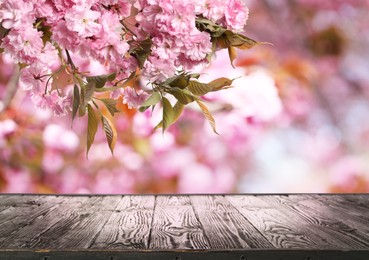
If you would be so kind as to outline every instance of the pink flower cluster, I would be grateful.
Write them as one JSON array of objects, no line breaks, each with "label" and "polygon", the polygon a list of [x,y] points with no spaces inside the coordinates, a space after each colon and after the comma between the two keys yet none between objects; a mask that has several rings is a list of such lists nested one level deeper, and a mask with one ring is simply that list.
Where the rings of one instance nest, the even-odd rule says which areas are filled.
[{"label": "pink flower cluster", "polygon": [[234,0],[226,2],[221,0],[189,0],[185,1],[163,0],[140,0],[135,4],[140,11],[136,18],[139,23],[139,30],[151,36],[153,43],[152,51],[150,56],[145,64],[143,75],[151,80],[160,82],[174,75],[178,68],[185,70],[190,70],[199,65],[205,64],[208,62],[206,58],[212,49],[212,44],[210,34],[206,32],[202,32],[197,29],[195,25],[195,21],[196,17],[202,16],[226,28],[236,31],[242,30],[245,25],[248,15],[248,10],[244,5],[242,1]]},{"label": "pink flower cluster", "polygon": [[196,27],[195,18],[204,17],[226,28],[237,32],[243,29],[248,16],[248,10],[241,0],[223,1],[219,0],[125,0],[4,0],[0,2],[0,22],[2,27],[7,30],[6,36],[0,40],[0,47],[6,55],[10,55],[14,62],[24,65],[20,78],[20,86],[30,93],[32,99],[39,107],[50,108],[59,116],[68,113],[71,99],[60,91],[56,78],[55,73],[66,59],[65,50],[68,50],[72,57],[87,57],[102,64],[107,72],[116,72],[119,78],[125,78],[138,68],[139,64],[136,58],[132,53],[132,49],[143,41],[149,39],[151,44],[148,56],[142,65],[142,75],[152,82],[163,82],[180,70],[190,70],[199,65],[208,63],[206,57],[212,50],[211,38],[209,33],[199,31]]}]

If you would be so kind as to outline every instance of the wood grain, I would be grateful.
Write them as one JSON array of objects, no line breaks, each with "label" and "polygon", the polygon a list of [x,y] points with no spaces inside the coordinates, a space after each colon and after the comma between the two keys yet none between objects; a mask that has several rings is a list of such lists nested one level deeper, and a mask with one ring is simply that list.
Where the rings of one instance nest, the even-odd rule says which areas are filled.
[{"label": "wood grain", "polygon": [[[30,236],[30,234],[24,235],[23,234],[28,228],[29,226],[34,224],[38,220],[42,219],[50,213],[57,209],[63,202],[72,204],[73,200],[70,202],[70,199],[61,197],[57,202],[53,201],[52,203],[49,196],[33,196],[27,195],[29,196],[10,197],[13,199],[9,202],[9,206],[5,210],[0,213],[0,243],[4,246],[10,245],[14,245],[14,247],[18,247],[17,241],[21,241],[20,240]],[[44,222],[41,227],[44,228]]]},{"label": "wood grain", "polygon": [[192,196],[191,199],[193,205],[197,216],[202,224],[204,231],[210,242],[211,248],[216,249],[252,248],[273,248],[272,244],[241,214],[222,196],[218,195],[210,196]]},{"label": "wood grain", "polygon": [[287,211],[285,208],[281,207],[276,208],[274,205],[263,200],[258,196],[226,196],[226,199],[230,201],[234,207],[235,207],[272,243],[275,248],[284,248],[317,249],[332,248],[331,245],[324,240],[314,234],[306,223],[292,212]]},{"label": "wood grain", "polygon": [[321,212],[320,210],[307,207],[297,201],[292,202],[290,198],[286,196],[265,196],[262,198],[272,203],[276,203],[280,205],[283,205],[292,210],[302,218],[314,228],[319,230],[319,235],[327,240],[333,246],[345,249],[351,248],[358,249],[364,249],[369,248],[369,244],[368,237],[364,234],[356,230],[342,222],[336,219],[335,214],[328,214],[329,210]]},{"label": "wood grain", "polygon": [[182,259],[202,259],[202,255],[209,259],[216,259],[217,253],[223,254],[221,259],[305,259],[341,259],[346,260],[357,259],[364,260],[369,259],[369,195],[239,195],[152,195],[140,196],[136,195],[72,196],[38,195],[4,195],[0,196],[0,259],[89,259],[93,252],[101,259]]},{"label": "wood grain", "polygon": [[86,249],[90,245],[97,234],[106,222],[107,218],[116,207],[118,203],[117,198],[112,196],[101,196],[82,202],[79,206],[71,208],[68,207],[65,213],[66,217],[59,221],[45,232],[42,235],[43,240],[39,240],[35,247],[42,248],[51,248],[60,249],[64,248],[77,249]]},{"label": "wood grain", "polygon": [[[369,218],[368,218],[369,212],[366,208],[362,209],[361,206],[355,205],[355,202],[339,202],[336,196],[316,196],[309,195],[305,196],[291,196],[290,199],[294,201],[298,199],[298,203],[304,205],[312,210],[316,210],[320,212],[324,212],[324,215],[330,216],[334,216],[334,218],[352,228],[358,230],[366,235],[369,235]],[[368,214],[362,214],[367,211]]]},{"label": "wood grain", "polygon": [[154,196],[124,196],[119,198],[119,202],[115,210],[107,217],[107,221],[100,232],[95,239],[89,246],[90,249],[148,249],[149,235],[151,229],[151,225],[154,205],[155,200]]},{"label": "wood grain", "polygon": [[[6,237],[6,241],[2,242],[3,246],[11,249],[14,248],[26,248],[51,247],[53,246],[54,238],[63,235],[65,231],[71,228],[73,223],[80,221],[76,214],[74,213],[84,201],[87,201],[87,197],[73,197],[69,198],[63,197],[51,197],[49,196],[42,200],[41,206],[44,205],[46,209],[42,210],[35,209],[29,216],[21,217],[29,221],[25,224]],[[68,222],[66,226],[61,225],[64,221]]]},{"label": "wood grain", "polygon": [[165,249],[169,248],[178,249],[210,249],[209,243],[203,232],[201,224],[195,214],[189,198],[188,196],[157,196],[150,240],[150,249]]}]

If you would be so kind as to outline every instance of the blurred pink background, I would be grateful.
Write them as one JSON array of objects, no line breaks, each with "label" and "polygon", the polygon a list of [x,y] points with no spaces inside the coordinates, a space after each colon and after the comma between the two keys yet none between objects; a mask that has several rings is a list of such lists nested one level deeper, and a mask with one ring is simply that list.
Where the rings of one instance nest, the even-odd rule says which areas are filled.
[{"label": "blurred pink background", "polygon": [[[219,135],[215,135],[197,108],[188,108],[182,118],[163,135],[161,131],[151,131],[158,121],[158,113],[140,113],[122,106],[124,112],[117,115],[114,121],[120,137],[113,157],[110,152],[103,133],[100,129],[86,160],[86,118],[76,118],[72,124],[70,116],[54,117],[50,112],[36,109],[22,90],[18,90],[13,97],[14,70],[8,59],[1,57],[0,72],[0,192],[13,193],[231,193],[369,192],[369,18],[368,14],[369,0],[328,1],[296,0],[281,1],[267,0],[248,0],[250,15],[245,34],[259,41],[268,42],[274,45],[262,45],[252,50],[239,52],[235,70],[231,67],[226,53],[220,53],[213,65],[206,70],[200,80],[207,82],[221,75],[231,78],[241,77],[234,82],[234,88],[206,96],[208,105],[214,115]],[[88,70],[93,70],[95,65],[87,63]]]}]

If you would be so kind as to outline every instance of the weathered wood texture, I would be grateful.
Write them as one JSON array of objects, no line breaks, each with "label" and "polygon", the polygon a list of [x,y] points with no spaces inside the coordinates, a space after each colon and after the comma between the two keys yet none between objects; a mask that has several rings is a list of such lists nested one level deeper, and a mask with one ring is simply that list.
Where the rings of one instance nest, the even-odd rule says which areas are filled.
[{"label": "weathered wood texture", "polygon": [[169,259],[173,260],[194,259],[299,259],[303,260],[330,259],[369,259],[369,195],[194,195],[114,195],[96,196],[30,195],[5,195],[0,195],[0,259],[40,259],[44,260],[65,259],[103,259],[111,260],[122,259]]}]

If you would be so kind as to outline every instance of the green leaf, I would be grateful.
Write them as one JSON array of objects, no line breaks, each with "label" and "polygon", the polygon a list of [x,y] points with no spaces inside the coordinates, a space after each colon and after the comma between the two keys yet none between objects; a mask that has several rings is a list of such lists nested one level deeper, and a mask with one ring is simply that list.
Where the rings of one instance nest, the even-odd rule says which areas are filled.
[{"label": "green leaf", "polygon": [[102,123],[102,127],[105,133],[108,143],[111,153],[113,154],[117,139],[117,132],[113,124],[106,116],[102,115],[101,117]]},{"label": "green leaf", "polygon": [[87,138],[87,147],[86,158],[87,156],[89,151],[92,144],[93,144],[97,130],[98,126],[98,121],[94,110],[90,104],[87,105],[88,115],[88,119]]},{"label": "green leaf", "polygon": [[107,98],[105,99],[100,99],[100,101],[102,101],[108,110],[111,115],[114,116],[115,112],[116,113],[120,111],[116,108],[117,101],[113,99]]},{"label": "green leaf", "polygon": [[205,18],[201,17],[196,19],[196,27],[201,31],[206,31],[210,32],[212,36],[217,37],[218,37],[224,33],[227,29],[226,29],[219,25]]},{"label": "green leaf", "polygon": [[116,77],[116,73],[110,73],[112,74],[108,74],[96,76],[86,77],[87,82],[94,82],[96,88],[103,88],[105,85],[107,81],[113,81]]},{"label": "green leaf", "polygon": [[196,101],[205,117],[206,117],[210,125],[215,133],[218,134],[216,130],[215,120],[212,115],[208,109],[205,105],[205,104],[200,101],[201,100],[196,100]]},{"label": "green leaf", "polygon": [[159,92],[153,92],[152,95],[147,98],[146,101],[143,102],[139,109],[140,112],[143,112],[147,110],[150,106],[154,106],[155,105],[161,101],[161,96]]},{"label": "green leaf", "polygon": [[174,118],[174,110],[171,104],[167,98],[163,97],[162,97],[163,115],[163,120],[162,118],[163,126],[162,124],[163,129],[163,133],[173,122]]},{"label": "green leaf", "polygon": [[203,83],[193,80],[194,81],[190,81],[188,86],[188,90],[192,93],[197,96],[202,96],[212,91],[212,87],[209,84]]},{"label": "green leaf", "polygon": [[84,91],[85,89],[83,103],[85,107],[90,101],[91,101],[93,96],[95,92],[95,87],[96,83],[93,81],[89,81],[87,85],[84,86]]},{"label": "green leaf", "polygon": [[182,89],[186,88],[189,82],[191,76],[190,75],[186,75],[183,73],[179,75],[172,81],[168,85],[173,88],[178,88]]},{"label": "green leaf", "polygon": [[77,85],[74,85],[73,98],[72,116],[72,122],[75,117],[79,108],[80,104],[80,93],[79,89]]},{"label": "green leaf", "polygon": [[181,89],[176,87],[174,88],[172,88],[167,92],[173,95],[179,102],[185,105],[194,101],[196,98],[191,92],[185,89]]},{"label": "green leaf", "polygon": [[213,91],[217,91],[231,87],[231,85],[234,79],[230,79],[223,77],[212,81],[208,83],[202,83],[194,80],[189,82],[188,89],[190,92],[197,96],[202,96],[208,93]]},{"label": "green leaf", "polygon": [[50,42],[51,37],[52,35],[51,26],[48,26],[43,23],[41,23],[41,26],[39,30],[42,32],[42,40],[45,45],[47,43],[45,42]]},{"label": "green leaf", "polygon": [[130,50],[130,52],[136,59],[138,63],[139,68],[142,68],[145,62],[149,55],[150,55],[151,51],[152,42],[150,38],[149,38],[145,40],[141,42],[140,42],[139,46],[134,48],[133,50]]},{"label": "green leaf", "polygon": [[82,117],[86,114],[86,109],[87,111],[86,106],[88,104],[85,104],[85,95],[86,91],[85,88],[81,87],[80,92],[80,101],[79,112],[79,116]]},{"label": "green leaf", "polygon": [[[184,105],[181,103],[177,101],[174,107],[173,106],[174,115],[172,123],[173,124],[178,120],[184,109]],[[157,130],[159,128],[163,127],[163,121],[159,121],[161,122],[157,124],[159,125],[156,125],[154,129]]]},{"label": "green leaf", "polygon": [[190,74],[190,78],[194,78],[197,79],[202,75],[199,73],[192,73],[194,74]]}]

